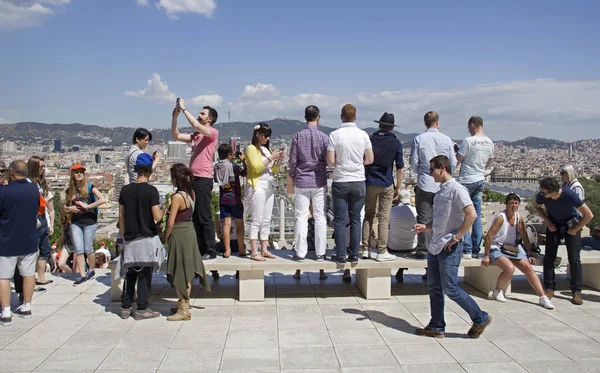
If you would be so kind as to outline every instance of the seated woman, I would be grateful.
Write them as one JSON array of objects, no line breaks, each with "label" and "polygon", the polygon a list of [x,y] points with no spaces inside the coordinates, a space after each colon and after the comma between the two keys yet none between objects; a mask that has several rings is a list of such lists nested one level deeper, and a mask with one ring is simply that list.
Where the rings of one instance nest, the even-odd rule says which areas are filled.
[{"label": "seated woman", "polygon": [[584,237],[581,239],[581,243],[582,247],[585,247],[590,248],[593,250],[600,250],[600,224],[596,224],[593,228],[590,233],[590,237]]},{"label": "seated woman", "polygon": [[[505,199],[506,209],[498,214],[493,221],[484,241],[485,251],[482,265],[489,266],[490,262],[496,265],[502,270],[493,293],[493,298],[500,302],[506,302],[502,289],[510,282],[516,267],[524,273],[529,283],[539,297],[539,304],[548,310],[554,308],[550,300],[545,294],[540,280],[530,264],[535,264],[536,259],[532,257],[531,244],[526,233],[524,223],[517,211],[521,201],[519,195],[510,192]],[[521,240],[528,251],[527,255],[521,244]]]},{"label": "seated woman", "polygon": [[104,269],[108,268],[109,263],[107,257],[104,252],[97,252],[96,250],[95,255],[95,267],[100,269]]}]

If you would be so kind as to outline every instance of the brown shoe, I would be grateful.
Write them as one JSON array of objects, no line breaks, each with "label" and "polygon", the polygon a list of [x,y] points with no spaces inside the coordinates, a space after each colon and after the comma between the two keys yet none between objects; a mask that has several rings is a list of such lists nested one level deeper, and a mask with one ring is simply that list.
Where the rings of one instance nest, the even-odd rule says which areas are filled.
[{"label": "brown shoe", "polygon": [[492,321],[492,316],[489,316],[489,318],[487,322],[482,324],[474,324],[468,332],[468,336],[471,338],[479,338],[479,337],[489,325]]},{"label": "brown shoe", "polygon": [[191,320],[191,317],[190,306],[189,302],[182,302],[179,304],[179,308],[178,310],[174,315],[167,317],[167,321],[184,321]]},{"label": "brown shoe", "polygon": [[573,298],[572,296],[571,302],[576,305],[581,305],[583,304],[583,300],[581,296],[581,294],[579,291],[573,293]]},{"label": "brown shoe", "polygon": [[445,336],[446,335],[442,332],[436,331],[430,328],[431,327],[426,327],[424,328],[419,328],[415,330],[415,334],[420,336],[424,336],[438,338],[444,338]]},{"label": "brown shoe", "polygon": [[554,290],[552,289],[548,289],[545,291],[545,295],[550,299],[554,296]]}]

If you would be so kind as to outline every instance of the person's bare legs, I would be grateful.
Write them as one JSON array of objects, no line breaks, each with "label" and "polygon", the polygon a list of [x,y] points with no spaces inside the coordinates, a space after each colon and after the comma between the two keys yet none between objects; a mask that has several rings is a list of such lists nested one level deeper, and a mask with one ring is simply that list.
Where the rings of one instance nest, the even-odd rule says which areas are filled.
[{"label": "person's bare legs", "polygon": [[57,266],[62,272],[67,273],[72,273],[72,269],[66,264],[68,259],[69,254],[70,255],[66,249],[61,249],[61,254],[58,261]]},{"label": "person's bare legs", "polygon": [[9,307],[10,307],[11,289],[10,280],[8,279],[1,279],[0,282],[0,304],[2,308]]},{"label": "person's bare legs", "polygon": [[31,303],[35,287],[35,276],[25,276],[27,277],[23,277],[23,299],[24,303]]},{"label": "person's bare legs", "polygon": [[76,254],[77,269],[79,273],[82,277],[85,277],[86,273],[85,272],[85,260],[84,256],[85,254],[81,253],[83,254]]},{"label": "person's bare legs", "polygon": [[231,225],[231,217],[227,217],[223,218],[223,232],[222,230],[223,243],[225,250],[223,257],[226,257],[224,258],[230,257],[231,253],[230,241]]},{"label": "person's bare legs", "polygon": [[502,273],[499,275],[496,286],[496,290],[500,290],[504,288],[510,281],[515,271],[515,267],[509,258],[505,257],[500,257],[493,263],[497,266],[502,270]]},{"label": "person's bare legs", "polygon": [[538,296],[541,296],[545,295],[540,279],[527,259],[523,259],[521,260],[512,260],[513,264],[522,272],[524,273],[529,283]]},{"label": "person's bare legs", "polygon": [[92,271],[95,269],[95,253],[92,251],[91,253],[87,254],[87,263],[89,267],[89,270]]},{"label": "person's bare legs", "polygon": [[261,240],[261,255],[264,257],[273,259],[276,257],[268,251],[269,240]]},{"label": "person's bare legs", "polygon": [[236,235],[238,243],[238,250],[240,255],[246,254],[247,253],[244,239],[245,233],[244,220],[242,219],[235,219],[236,233]]},{"label": "person's bare legs", "polygon": [[47,259],[38,259],[36,263],[36,269],[38,276],[37,275],[38,280],[37,281],[41,283],[46,283],[46,281],[47,281],[45,276]]}]

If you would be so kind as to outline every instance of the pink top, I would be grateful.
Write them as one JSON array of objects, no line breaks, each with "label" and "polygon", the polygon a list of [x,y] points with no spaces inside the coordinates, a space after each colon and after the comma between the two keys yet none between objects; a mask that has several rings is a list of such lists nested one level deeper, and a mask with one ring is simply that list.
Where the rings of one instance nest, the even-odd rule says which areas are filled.
[{"label": "pink top", "polygon": [[210,127],[211,137],[207,137],[201,134],[195,133],[192,138],[192,150],[190,162],[190,169],[194,177],[213,178],[213,159],[218,141],[218,131],[214,128]]}]

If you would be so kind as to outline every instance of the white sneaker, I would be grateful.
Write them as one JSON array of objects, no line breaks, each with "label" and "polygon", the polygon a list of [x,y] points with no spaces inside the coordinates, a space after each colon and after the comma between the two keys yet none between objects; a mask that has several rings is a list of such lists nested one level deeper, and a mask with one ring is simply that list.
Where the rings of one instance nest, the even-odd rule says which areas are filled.
[{"label": "white sneaker", "polygon": [[472,259],[472,254],[470,253],[463,253],[462,258],[463,259]]},{"label": "white sneaker", "polygon": [[539,298],[539,304],[543,307],[547,309],[554,309],[554,307],[550,300],[547,296],[544,295]]},{"label": "white sneaker", "polygon": [[498,290],[494,289],[493,293],[493,297],[496,301],[504,303],[506,302],[506,299],[504,295],[502,290]]},{"label": "white sneaker", "polygon": [[370,254],[369,250],[365,249],[364,249],[362,253],[362,259],[366,259],[370,258]]},{"label": "white sneaker", "polygon": [[391,254],[386,251],[386,252],[377,254],[376,260],[381,262],[382,261],[394,261],[396,258],[396,256]]}]

